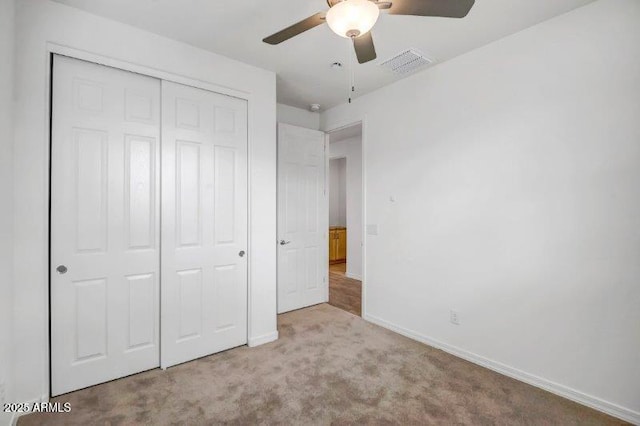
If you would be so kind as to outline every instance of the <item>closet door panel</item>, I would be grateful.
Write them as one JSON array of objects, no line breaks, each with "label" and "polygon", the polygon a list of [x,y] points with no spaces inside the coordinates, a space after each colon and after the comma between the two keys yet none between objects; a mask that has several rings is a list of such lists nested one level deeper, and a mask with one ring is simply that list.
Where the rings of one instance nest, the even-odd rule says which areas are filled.
[{"label": "closet door panel", "polygon": [[162,367],[167,367],[247,343],[247,103],[243,100],[169,82],[163,82],[162,153],[163,162],[162,213]]},{"label": "closet door panel", "polygon": [[57,55],[54,59],[52,90],[51,253],[51,355],[52,395],[57,395],[156,367],[159,363],[159,194],[160,80]]}]

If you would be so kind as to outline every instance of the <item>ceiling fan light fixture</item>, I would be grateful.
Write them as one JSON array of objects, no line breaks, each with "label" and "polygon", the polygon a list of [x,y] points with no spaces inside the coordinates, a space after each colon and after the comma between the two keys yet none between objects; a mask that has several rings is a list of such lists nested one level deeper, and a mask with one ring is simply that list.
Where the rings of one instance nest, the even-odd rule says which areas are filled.
[{"label": "ceiling fan light fixture", "polygon": [[326,21],[333,32],[342,37],[351,38],[366,34],[375,24],[379,16],[379,9],[377,5],[369,0],[343,0],[330,8],[326,15]]}]

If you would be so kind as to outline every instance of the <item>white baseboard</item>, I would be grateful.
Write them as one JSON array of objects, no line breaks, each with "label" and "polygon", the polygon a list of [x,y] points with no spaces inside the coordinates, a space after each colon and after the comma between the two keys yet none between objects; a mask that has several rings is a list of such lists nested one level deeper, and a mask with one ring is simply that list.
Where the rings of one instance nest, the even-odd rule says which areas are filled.
[{"label": "white baseboard", "polygon": [[[28,401],[23,402],[31,407],[33,407],[34,404],[48,402],[49,400],[48,396],[44,395],[39,398],[35,398]],[[16,426],[19,417],[29,414],[30,413],[23,412],[25,413],[14,412],[11,417],[10,424],[12,426]]]},{"label": "white baseboard", "polygon": [[349,272],[345,272],[345,276],[349,278],[357,280],[362,281],[362,279],[361,275],[354,274]]},{"label": "white baseboard", "polygon": [[640,425],[640,412],[635,411],[584,393],[571,388],[548,380],[473,353],[401,327],[371,315],[365,314],[363,318],[372,323],[433,347],[440,349],[453,355],[489,369],[571,400],[594,409],[634,424]]},{"label": "white baseboard", "polygon": [[248,341],[248,345],[249,347],[253,347],[261,345],[272,342],[278,339],[279,335],[277,330],[270,333],[261,336],[253,337],[249,337]]}]

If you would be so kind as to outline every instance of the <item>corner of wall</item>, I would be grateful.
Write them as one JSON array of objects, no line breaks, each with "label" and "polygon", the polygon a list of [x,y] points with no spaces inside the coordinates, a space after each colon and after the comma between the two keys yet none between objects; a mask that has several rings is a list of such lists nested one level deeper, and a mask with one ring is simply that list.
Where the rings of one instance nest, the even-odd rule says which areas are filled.
[{"label": "corner of wall", "polygon": [[[0,403],[13,402],[13,353],[13,291],[13,201],[14,195],[13,180],[13,145],[14,141],[13,122],[14,99],[13,94],[14,80],[15,32],[15,0],[11,0],[0,3],[0,56],[5,62],[0,70],[0,152],[0,199],[2,199],[2,208],[0,212],[0,269],[4,272],[0,284],[0,345]],[[9,424],[12,420],[12,413],[5,413],[3,409],[0,413],[0,424]]]},{"label": "corner of wall", "polygon": [[277,106],[277,122],[279,122],[316,130],[320,130],[320,113],[314,112],[284,104],[278,103]]}]

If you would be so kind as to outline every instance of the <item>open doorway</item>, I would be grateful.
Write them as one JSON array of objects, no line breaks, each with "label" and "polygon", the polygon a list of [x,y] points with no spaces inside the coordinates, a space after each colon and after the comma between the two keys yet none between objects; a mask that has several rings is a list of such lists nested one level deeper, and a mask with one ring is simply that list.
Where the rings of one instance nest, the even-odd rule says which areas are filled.
[{"label": "open doorway", "polygon": [[355,315],[361,316],[362,298],[362,192],[362,127],[360,123],[329,133],[328,155],[329,159],[329,304],[347,311]]}]

